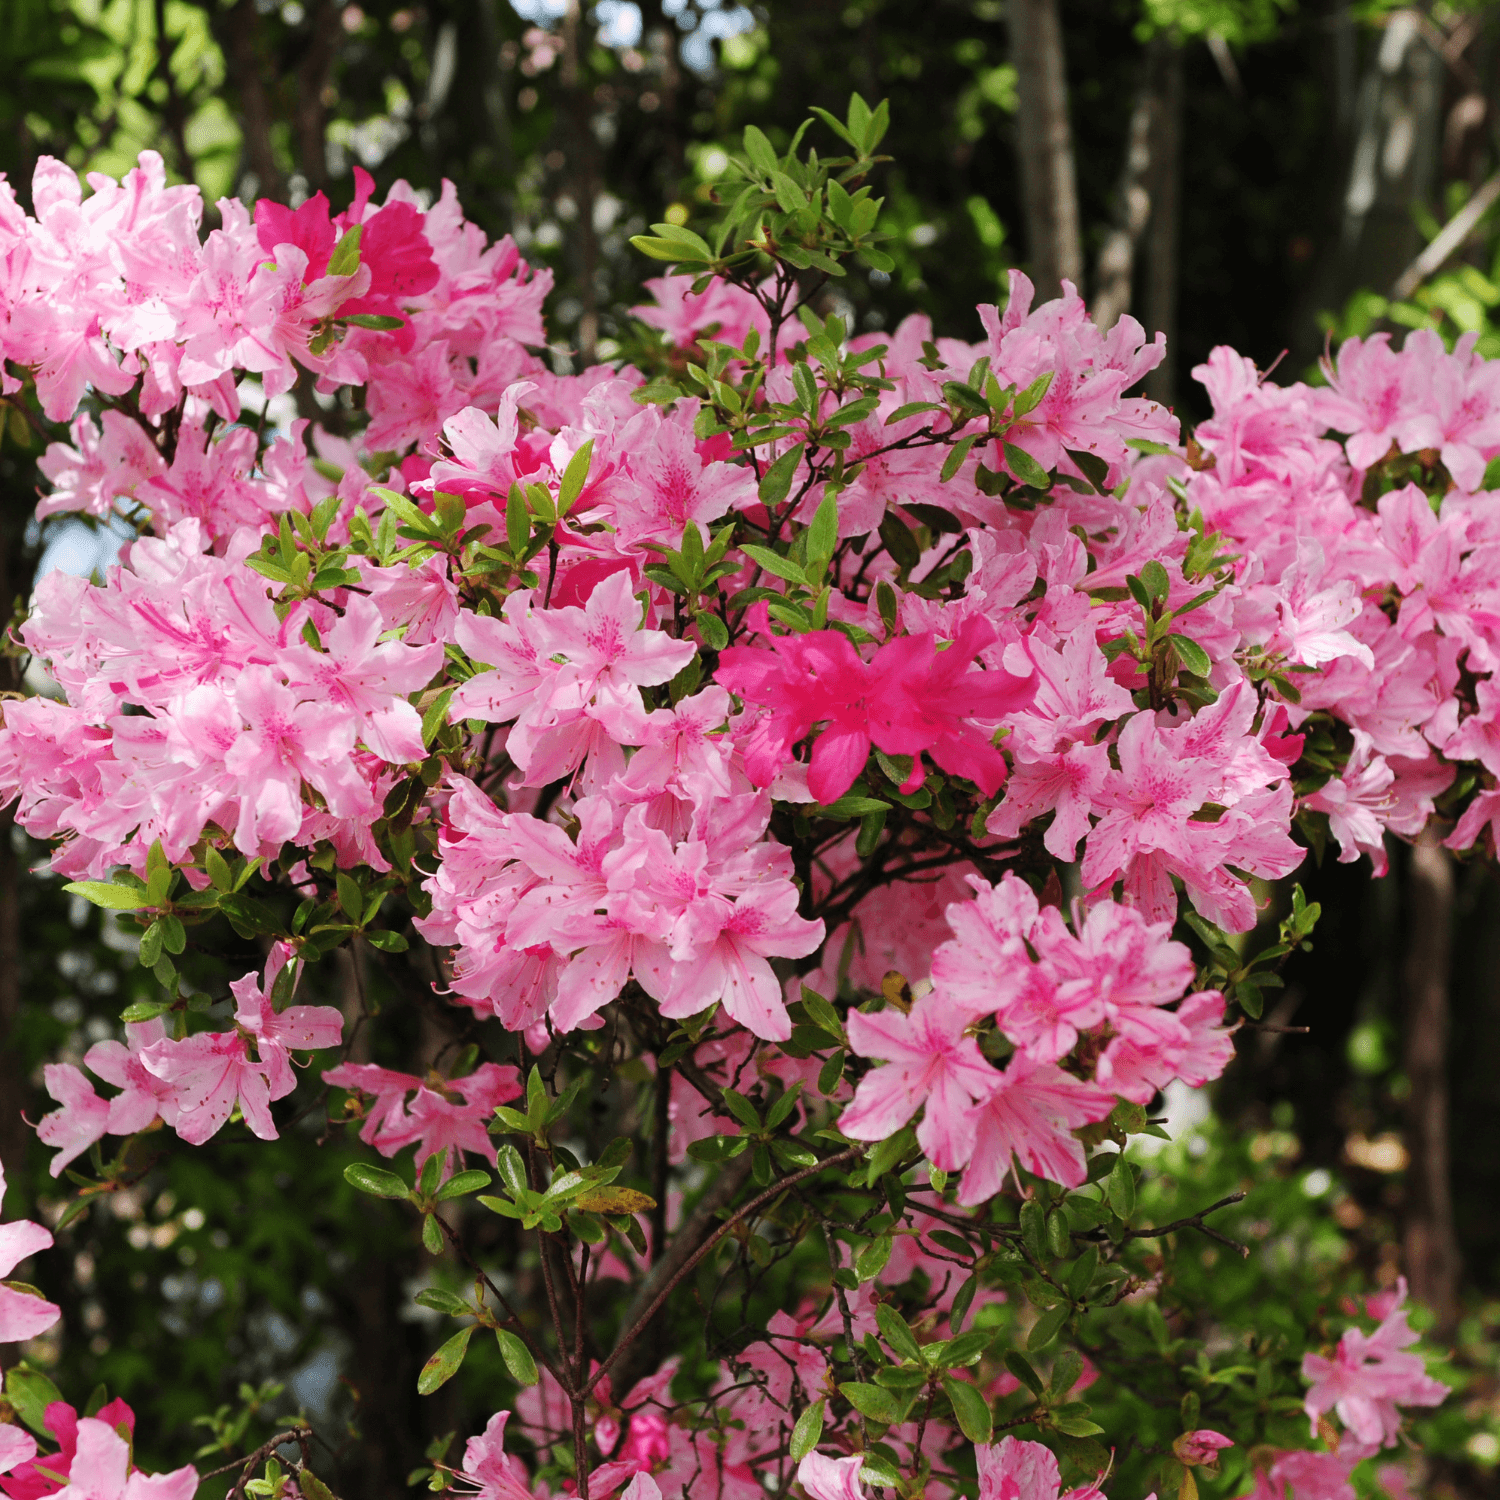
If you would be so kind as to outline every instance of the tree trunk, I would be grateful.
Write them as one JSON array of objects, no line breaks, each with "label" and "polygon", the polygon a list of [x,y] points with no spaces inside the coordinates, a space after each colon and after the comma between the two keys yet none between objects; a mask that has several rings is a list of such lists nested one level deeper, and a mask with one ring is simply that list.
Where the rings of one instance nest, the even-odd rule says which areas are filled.
[{"label": "tree trunk", "polygon": [[284,185],[275,160],[271,137],[272,117],[264,80],[270,69],[260,53],[260,20],[255,0],[238,0],[223,19],[226,55],[232,71],[238,96],[245,165],[256,178],[256,194],[280,201],[284,200]]},{"label": "tree trunk", "polygon": [[1147,334],[1165,333],[1168,357],[1146,377],[1145,391],[1152,399],[1168,407],[1174,403],[1181,210],[1181,175],[1184,70],[1182,49],[1165,40],[1160,60],[1161,82],[1153,118],[1152,141],[1151,223],[1149,228],[1145,321]]},{"label": "tree trunk", "polygon": [[322,0],[313,10],[312,33],[297,70],[298,89],[295,118],[300,165],[310,192],[327,187],[326,109],[323,96],[329,82],[336,55],[341,25],[341,6],[334,5],[331,0]]},{"label": "tree trunk", "polygon": [[582,310],[577,323],[577,350],[582,366],[593,364],[598,334],[597,285],[598,248],[594,216],[595,197],[594,142],[591,126],[592,96],[584,71],[583,54],[587,42],[583,34],[584,21],[581,0],[571,0],[562,22],[563,49],[561,75],[568,142],[568,180],[577,206],[578,292]]},{"label": "tree trunk", "polygon": [[[1367,54],[1337,124],[1347,123],[1347,171],[1341,206],[1329,228],[1329,243],[1301,307],[1293,359],[1300,363],[1317,355],[1324,340],[1315,320],[1318,312],[1342,309],[1353,292],[1365,287],[1385,295],[1422,249],[1422,237],[1411,215],[1415,203],[1431,204],[1436,192],[1442,132],[1443,62],[1424,35],[1422,16],[1412,8],[1390,12]],[[1356,34],[1343,16],[1335,38],[1340,102],[1354,70]]]},{"label": "tree trunk", "polygon": [[1414,844],[1408,870],[1408,937],[1404,981],[1406,1008],[1405,1063],[1410,1089],[1407,1105],[1409,1164],[1407,1173],[1404,1237],[1405,1262],[1413,1296],[1433,1309],[1437,1318],[1435,1333],[1440,1340],[1451,1336],[1457,1327],[1459,1261],[1453,1217],[1449,1163],[1449,1100],[1447,1070],[1450,976],[1455,883],[1451,859],[1430,827]]},{"label": "tree trunk", "polygon": [[1058,295],[1062,280],[1080,283],[1083,269],[1077,191],[1058,0],[1008,0],[1012,64],[1016,67],[1019,104],[1017,126],[1025,218],[1032,274],[1039,300]]},{"label": "tree trunk", "polygon": [[1095,323],[1107,332],[1131,307],[1137,250],[1152,213],[1150,181],[1153,158],[1153,124],[1163,105],[1166,60],[1164,50],[1172,45],[1164,35],[1151,41],[1142,62],[1142,79],[1128,125],[1123,163],[1116,195],[1116,222],[1099,253],[1092,313]]}]

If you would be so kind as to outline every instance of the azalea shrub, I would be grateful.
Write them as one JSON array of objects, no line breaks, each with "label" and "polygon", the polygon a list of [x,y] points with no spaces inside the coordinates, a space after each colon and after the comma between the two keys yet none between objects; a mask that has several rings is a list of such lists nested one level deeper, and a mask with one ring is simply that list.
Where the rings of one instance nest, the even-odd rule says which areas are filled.
[{"label": "azalea shrub", "polygon": [[[130,537],[102,578],[47,573],[16,632],[32,690],[4,702],[0,785],[67,891],[103,909],[140,964],[118,1027],[44,1073],[55,1108],[36,1124],[61,1194],[51,1230],[21,1219],[0,1226],[0,1273],[211,1137],[348,1139],[350,1187],[397,1206],[429,1269],[415,1300],[441,1330],[416,1384],[425,1397],[488,1358],[488,1425],[434,1446],[415,1484],[501,1497],[961,1496],[1005,1500],[1213,1494],[1320,1500],[1403,1486],[1402,1437],[1447,1395],[1410,1327],[1404,1284],[1359,1286],[1334,1221],[1265,1196],[1275,1163],[1218,1139],[1203,1164],[1165,1147],[1162,1108],[1218,1078],[1319,916],[1292,881],[1309,851],[1384,868],[1390,835],[1492,857],[1499,809],[1500,513],[1486,485],[1500,447],[1500,368],[1433,339],[1345,341],[1322,386],[1277,386],[1227,347],[1198,370],[1214,412],[1193,431],[1133,390],[1166,353],[1131,317],[1100,330],[1073,289],[1041,306],[1019,272],[969,344],[911,317],[889,334],[853,336],[828,295],[852,270],[888,271],[872,182],[887,113],[855,97],[843,121],[821,111],[781,154],[751,127],[702,231],[666,223],[635,243],[664,267],[621,360],[563,374],[541,358],[549,277],[466,223],[453,191],[326,202],[204,205],[150,154],[120,183],[40,162],[28,214],[0,192],[5,400],[50,441],[39,516],[73,513]],[[0,1287],[0,1343],[22,1343],[0,1410],[0,1489],[14,1500],[188,1500],[199,1469],[137,1470],[133,1412],[116,1397],[57,1389],[37,1352],[60,1311],[23,1281]],[[218,1420],[218,1492],[328,1500],[337,1466],[304,1420],[270,1433]]]}]

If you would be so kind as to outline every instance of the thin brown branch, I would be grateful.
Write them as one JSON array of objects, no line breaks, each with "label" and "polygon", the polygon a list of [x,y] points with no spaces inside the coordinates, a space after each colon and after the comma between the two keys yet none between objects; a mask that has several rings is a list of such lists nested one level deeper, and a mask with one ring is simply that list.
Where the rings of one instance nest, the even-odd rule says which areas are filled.
[{"label": "thin brown branch", "polygon": [[679,1284],[723,1238],[735,1225],[801,1182],[825,1170],[862,1157],[867,1149],[862,1145],[848,1148],[820,1161],[815,1165],[780,1179],[732,1215],[682,1264],[645,1311],[627,1330],[599,1368],[583,1387],[581,1394],[586,1395],[595,1387],[615,1362],[639,1337]]}]

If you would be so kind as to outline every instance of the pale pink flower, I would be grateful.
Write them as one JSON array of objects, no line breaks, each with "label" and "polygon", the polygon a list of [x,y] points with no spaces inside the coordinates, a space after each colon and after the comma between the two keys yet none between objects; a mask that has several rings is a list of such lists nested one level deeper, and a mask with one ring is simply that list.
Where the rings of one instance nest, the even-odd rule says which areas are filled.
[{"label": "pale pink flower", "polygon": [[849,1046],[856,1055],[883,1060],[887,1065],[868,1072],[858,1085],[854,1099],[840,1118],[840,1130],[854,1140],[880,1140],[894,1134],[922,1107],[926,1111],[917,1131],[918,1142],[932,1163],[944,1171],[966,1166],[975,1146],[975,1102],[985,1100],[1001,1082],[1001,1075],[984,1061],[974,1040],[964,1033],[969,1018],[933,993],[916,1000],[907,1016],[893,1008],[871,1015],[852,1011],[848,1019]]},{"label": "pale pink flower", "polygon": [[975,1112],[973,1156],[962,1180],[959,1198],[966,1206],[983,1202],[998,1193],[1015,1157],[1031,1173],[1072,1188],[1080,1185],[1088,1175],[1084,1149],[1071,1132],[1078,1127],[1108,1117],[1115,1105],[1115,1096],[1047,1062],[1039,1062],[1017,1052]]},{"label": "pale pink flower", "polygon": [[44,1081],[48,1094],[62,1107],[43,1116],[37,1126],[38,1138],[46,1145],[58,1148],[49,1166],[50,1176],[59,1177],[66,1166],[104,1136],[108,1125],[110,1110],[109,1102],[99,1097],[81,1071],[70,1064],[49,1064],[44,1067]]},{"label": "pale pink flower", "polygon": [[797,1479],[811,1500],[866,1500],[866,1492],[860,1480],[860,1472],[865,1460],[861,1454],[836,1459],[814,1452],[805,1455],[798,1466]]},{"label": "pale pink flower", "polygon": [[[36,1337],[54,1325],[61,1318],[61,1309],[42,1298],[4,1283],[22,1261],[52,1245],[54,1236],[45,1227],[30,1221],[19,1221],[0,1225],[0,1344],[20,1342]],[[0,1203],[5,1195],[5,1172],[0,1166]],[[18,1456],[14,1462],[22,1462],[25,1458]]]},{"label": "pale pink flower", "polygon": [[1396,1443],[1402,1421],[1397,1405],[1434,1406],[1446,1399],[1449,1387],[1427,1375],[1422,1357],[1404,1351],[1419,1338],[1409,1326],[1405,1309],[1406,1285],[1404,1278],[1398,1281],[1397,1293],[1376,1331],[1368,1335],[1353,1326],[1345,1331],[1331,1359],[1311,1352],[1303,1357],[1302,1374],[1311,1384],[1304,1405],[1315,1437],[1320,1416],[1332,1409],[1362,1444],[1390,1446]]},{"label": "pale pink flower", "polygon": [[58,1492],[59,1500],[192,1500],[200,1476],[190,1464],[168,1473],[150,1474],[131,1468],[130,1444],[107,1422],[96,1418],[83,1417],[77,1423],[77,1444],[70,1467],[67,1485]]}]

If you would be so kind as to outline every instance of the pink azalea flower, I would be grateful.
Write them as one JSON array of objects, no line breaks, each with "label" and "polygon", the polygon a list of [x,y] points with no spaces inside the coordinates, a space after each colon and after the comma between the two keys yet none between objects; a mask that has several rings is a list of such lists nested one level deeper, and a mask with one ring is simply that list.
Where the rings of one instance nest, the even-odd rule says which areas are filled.
[{"label": "pink azalea flower", "polygon": [[817,949],[826,932],[821,919],[809,921],[797,915],[798,891],[788,882],[769,882],[752,887],[729,901],[719,895],[695,903],[687,917],[687,928],[674,947],[674,953],[689,950],[692,955],[676,961],[661,1001],[661,1014],[673,1018],[692,1016],[717,1001],[733,1019],[764,1040],[781,1041],[791,1036],[791,1023],[783,1001],[781,985],[767,960],[772,957],[803,957]]},{"label": "pink azalea flower", "polygon": [[86,1417],[77,1422],[77,1444],[69,1469],[68,1484],[58,1492],[59,1500],[191,1500],[198,1485],[198,1472],[189,1464],[169,1473],[147,1474],[131,1468],[130,1445],[107,1421]]},{"label": "pink azalea flower", "polygon": [[505,1453],[503,1448],[504,1434],[511,1412],[501,1411],[491,1417],[482,1435],[470,1438],[465,1447],[463,1467],[458,1476],[479,1490],[475,1500],[534,1500],[534,1495],[523,1467],[516,1458]]},{"label": "pink azalea flower", "polygon": [[924,780],[919,757],[926,751],[942,769],[974,780],[987,795],[993,795],[1006,775],[1005,761],[970,720],[994,722],[1029,703],[1035,683],[1004,670],[971,671],[975,655],[994,640],[993,627],[977,616],[964,624],[948,649],[939,653],[934,634],[903,637],[882,647],[868,664],[861,660],[846,636],[836,630],[772,638],[772,648],[730,647],[721,653],[717,679],[743,699],[771,710],[743,742],[747,770],[757,785],[768,785],[779,767],[791,758],[791,746],[822,720],[829,724],[814,745],[808,771],[808,789],[825,805],[845,794],[863,769],[873,742],[888,753],[914,756],[913,769],[904,789],[913,791]]},{"label": "pink azalea flower", "polygon": [[1173,1442],[1173,1450],[1182,1463],[1193,1466],[1209,1466],[1217,1463],[1219,1452],[1234,1445],[1233,1440],[1211,1429],[1199,1429],[1183,1434]]},{"label": "pink azalea flower", "polygon": [[975,1113],[973,1158],[964,1174],[958,1200],[966,1206],[983,1202],[998,1193],[1015,1157],[1031,1173],[1069,1187],[1079,1186],[1088,1176],[1084,1149],[1071,1132],[1080,1126],[1106,1118],[1115,1107],[1115,1096],[1047,1062],[1038,1062],[1019,1052],[1013,1057]]},{"label": "pink azalea flower", "polygon": [[1304,1404],[1315,1437],[1320,1416],[1332,1409],[1362,1444],[1392,1446],[1399,1436],[1401,1417],[1396,1405],[1437,1406],[1449,1393],[1445,1384],[1428,1376],[1421,1356],[1404,1352],[1419,1337],[1409,1326],[1405,1309],[1406,1286],[1404,1278],[1398,1281],[1397,1295],[1376,1330],[1370,1336],[1353,1327],[1346,1329],[1331,1359],[1312,1353],[1303,1356],[1302,1375],[1312,1383]]},{"label": "pink azalea flower", "polygon": [[[53,1244],[51,1231],[31,1221],[18,1221],[0,1225],[0,1344],[20,1342],[36,1337],[54,1325],[61,1317],[61,1309],[42,1298],[3,1283],[21,1262]],[[5,1181],[3,1167],[0,1167],[0,1202],[5,1197]]]},{"label": "pink azalea flower", "polygon": [[38,1451],[35,1440],[18,1425],[6,1424],[0,1427],[0,1474],[8,1473],[33,1459]]},{"label": "pink azalea flower", "polygon": [[816,1452],[805,1454],[798,1467],[797,1479],[811,1500],[866,1500],[866,1492],[860,1480],[860,1472],[865,1459],[859,1454],[837,1459],[830,1458]]},{"label": "pink azalea flower", "polygon": [[164,1039],[143,1050],[140,1059],[149,1072],[173,1088],[177,1117],[174,1128],[179,1136],[191,1145],[200,1145],[217,1133],[238,1105],[247,1127],[263,1141],[278,1138],[270,1112],[271,1092],[266,1067],[250,1059],[246,1036],[239,1031],[199,1033],[181,1040]]},{"label": "pink azalea flower", "polygon": [[840,1130],[854,1140],[881,1140],[895,1133],[922,1107],[926,1112],[917,1132],[918,1141],[931,1162],[945,1172],[966,1166],[974,1149],[976,1124],[974,1102],[986,1100],[1001,1081],[1001,1075],[984,1061],[973,1039],[963,1034],[969,1018],[942,1001],[935,993],[917,999],[907,1016],[892,1008],[872,1015],[852,1011],[848,1019],[849,1044],[856,1055],[883,1060],[887,1065],[866,1073],[840,1119]]},{"label": "pink azalea flower", "polygon": [[306,696],[341,707],[361,717],[360,739],[382,759],[397,764],[420,761],[427,755],[421,737],[421,717],[407,696],[426,686],[444,659],[440,643],[417,647],[394,641],[378,642],[386,627],[377,603],[360,595],[351,595],[342,615],[323,637],[323,651],[315,651],[303,642],[284,655],[294,686],[309,690]]},{"label": "pink azalea flower", "polygon": [[[1006,1437],[998,1444],[981,1444],[974,1447],[979,1469],[979,1500],[1059,1500],[1060,1472],[1056,1458],[1045,1445]],[[1065,1500],[1086,1500],[1101,1496],[1093,1485],[1069,1492]]]},{"label": "pink azalea flower", "polygon": [[270,670],[252,667],[242,674],[235,690],[236,705],[249,724],[224,757],[227,772],[256,789],[254,795],[242,797],[235,835],[236,848],[248,855],[259,853],[262,843],[279,843],[296,833],[303,820],[301,784],[304,779],[321,793],[335,816],[352,817],[373,813],[373,800],[351,757],[359,725],[352,711],[331,711],[326,703],[300,701],[297,693],[275,679]]},{"label": "pink azalea flower", "polygon": [[105,1135],[110,1113],[109,1102],[97,1096],[91,1084],[77,1068],[69,1064],[49,1064],[44,1067],[44,1081],[48,1094],[62,1107],[43,1116],[37,1126],[38,1138],[46,1145],[59,1148],[49,1165],[50,1176],[59,1177],[66,1166]]},{"label": "pink azalea flower", "polygon": [[343,1016],[338,1009],[328,1006],[289,1005],[278,1012],[271,998],[279,975],[295,954],[288,944],[279,942],[273,945],[264,970],[264,988],[253,972],[229,984],[237,1003],[235,1024],[255,1040],[258,1058],[266,1070],[272,1099],[283,1097],[295,1088],[289,1052],[319,1050],[338,1046],[343,1037]]}]

